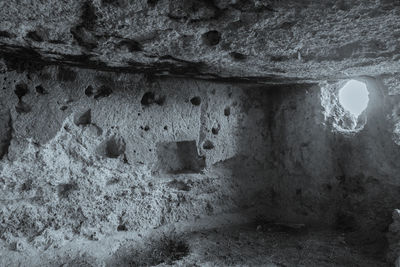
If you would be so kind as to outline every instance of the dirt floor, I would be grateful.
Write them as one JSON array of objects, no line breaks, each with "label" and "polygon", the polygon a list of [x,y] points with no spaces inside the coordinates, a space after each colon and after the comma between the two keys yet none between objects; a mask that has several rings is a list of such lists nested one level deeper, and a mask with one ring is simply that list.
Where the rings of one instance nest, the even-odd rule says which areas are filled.
[{"label": "dirt floor", "polygon": [[36,250],[22,247],[11,250],[5,248],[0,251],[0,266],[47,266],[78,267],[149,266],[287,266],[351,266],[370,267],[389,266],[381,256],[374,256],[374,251],[365,252],[366,247],[352,245],[347,242],[347,236],[341,232],[322,230],[312,230],[300,225],[285,225],[270,223],[250,223],[233,226],[222,223],[223,227],[208,227],[206,223],[217,223],[206,220],[199,220],[191,225],[187,224],[168,226],[141,232],[123,232],[98,240],[73,239],[59,247],[46,249],[40,252]]},{"label": "dirt floor", "polygon": [[172,232],[166,235],[160,240],[154,243],[150,241],[140,248],[134,248],[134,244],[127,244],[116,252],[107,265],[112,266],[141,266],[146,265],[167,266],[171,265],[178,266],[364,266],[390,266],[377,258],[362,253],[359,248],[346,243],[344,234],[330,231],[309,231],[305,229],[300,230],[278,225],[247,225],[193,232],[184,236],[179,235]]}]

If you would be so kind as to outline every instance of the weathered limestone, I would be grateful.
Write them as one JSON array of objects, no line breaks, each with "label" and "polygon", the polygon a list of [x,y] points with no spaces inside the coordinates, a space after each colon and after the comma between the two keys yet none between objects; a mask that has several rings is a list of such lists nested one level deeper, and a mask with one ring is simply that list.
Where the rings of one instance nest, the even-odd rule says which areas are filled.
[{"label": "weathered limestone", "polygon": [[[329,116],[341,116],[326,112],[326,94],[335,94],[340,87],[326,83],[305,85],[267,86],[237,85],[182,79],[162,79],[150,80],[143,75],[121,74],[63,67],[43,67],[40,72],[4,72],[1,83],[7,88],[1,91],[7,131],[2,132],[2,138],[8,142],[7,151],[1,164],[2,202],[2,241],[6,247],[24,250],[42,250],[45,244],[56,247],[76,238],[99,240],[120,231],[142,231],[146,229],[209,216],[225,216],[230,213],[243,213],[242,219],[250,221],[257,217],[278,221],[332,226],[348,233],[348,242],[367,242],[383,246],[385,228],[390,222],[389,213],[398,206],[398,148],[393,130],[397,120],[389,115],[397,105],[391,103],[386,86],[378,79],[365,78],[370,94],[370,104],[365,112],[366,123],[361,131],[350,134],[338,131]],[[21,103],[30,108],[23,112],[20,108]]]},{"label": "weathered limestone", "polygon": [[[83,264],[87,258],[98,267],[112,258],[120,246],[132,235],[168,226],[185,225],[198,228],[201,221],[209,227],[260,220],[331,227],[344,232],[343,242],[361,244],[372,253],[385,253],[387,227],[391,222],[390,213],[399,208],[400,176],[400,125],[398,31],[400,7],[396,0],[346,1],[256,1],[226,0],[204,1],[141,0],[43,1],[14,0],[0,2],[0,241],[1,265],[25,264],[24,259],[48,251],[42,258],[37,258],[37,265]],[[346,131],[349,119],[337,100],[338,89],[350,77],[366,82],[370,95],[370,104],[358,120],[354,131]],[[397,217],[396,213],[387,238],[390,243],[388,258],[392,264],[398,257]],[[68,255],[71,243],[85,245],[99,246],[89,255]],[[66,246],[63,257],[49,253]]]},{"label": "weathered limestone", "polygon": [[67,0],[56,0],[43,2],[23,0],[4,1],[0,5],[0,49],[12,62],[15,55],[37,61],[48,61],[94,68],[155,73],[159,75],[187,76],[221,80],[231,77],[242,81],[279,82],[345,78],[350,76],[396,74],[399,67],[398,27],[400,7],[397,1],[391,0],[366,1],[362,0],[324,1],[311,0],[303,1],[288,0],[280,1],[264,0],[260,1],[224,0],[207,1],[189,0],[108,1],[100,0],[87,1]]}]

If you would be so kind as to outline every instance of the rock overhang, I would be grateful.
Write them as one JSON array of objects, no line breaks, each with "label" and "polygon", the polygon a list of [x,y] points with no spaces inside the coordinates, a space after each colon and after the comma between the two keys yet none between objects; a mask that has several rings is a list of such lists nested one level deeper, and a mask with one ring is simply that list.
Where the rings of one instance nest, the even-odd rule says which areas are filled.
[{"label": "rock overhang", "polygon": [[97,0],[81,2],[72,0],[47,2],[11,1],[2,3],[0,14],[3,18],[0,24],[0,52],[2,57],[13,61],[16,57],[43,64],[59,64],[122,72],[141,72],[159,76],[189,77],[212,80],[263,83],[296,83],[341,79],[363,75],[377,76],[394,74],[399,65],[397,37],[399,33],[396,29],[400,19],[398,15],[400,8],[395,1],[304,1],[300,3],[291,0],[281,1],[167,1],[103,1]]}]

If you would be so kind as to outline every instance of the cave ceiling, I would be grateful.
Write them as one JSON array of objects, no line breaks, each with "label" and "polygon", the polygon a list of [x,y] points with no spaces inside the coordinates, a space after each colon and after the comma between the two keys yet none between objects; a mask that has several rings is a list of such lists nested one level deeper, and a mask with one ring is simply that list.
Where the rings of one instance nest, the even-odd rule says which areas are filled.
[{"label": "cave ceiling", "polygon": [[354,0],[350,1],[316,1],[312,0],[298,1],[284,0],[280,1],[208,0],[142,0],[138,1],[120,0],[51,0],[47,1],[12,0],[0,2],[0,54],[6,64],[15,67],[17,61],[33,65],[60,64],[111,71],[147,73],[158,76],[175,76],[227,81],[269,83],[315,82],[323,80],[334,80],[363,75],[395,75],[399,68],[400,7],[398,1],[383,0],[379,1]]}]

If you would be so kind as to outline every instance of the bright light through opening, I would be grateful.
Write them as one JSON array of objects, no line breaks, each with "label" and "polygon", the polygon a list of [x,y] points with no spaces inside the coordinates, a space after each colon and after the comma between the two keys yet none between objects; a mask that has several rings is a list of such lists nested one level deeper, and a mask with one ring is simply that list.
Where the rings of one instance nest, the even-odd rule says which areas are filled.
[{"label": "bright light through opening", "polygon": [[366,109],[369,101],[369,93],[366,87],[365,83],[355,80],[350,80],[340,89],[339,94],[339,101],[343,108],[351,113],[357,117]]}]

